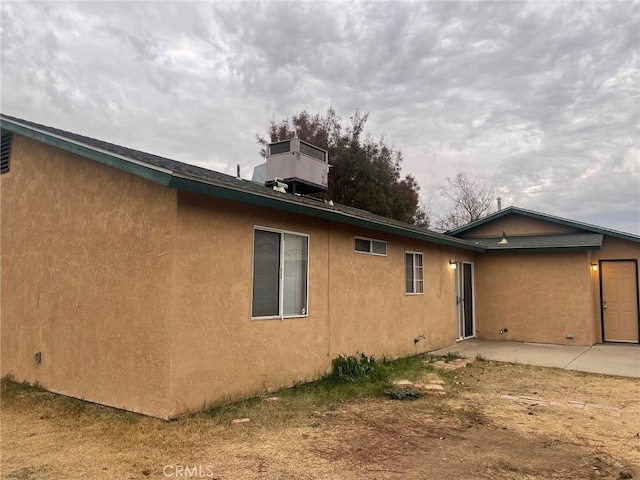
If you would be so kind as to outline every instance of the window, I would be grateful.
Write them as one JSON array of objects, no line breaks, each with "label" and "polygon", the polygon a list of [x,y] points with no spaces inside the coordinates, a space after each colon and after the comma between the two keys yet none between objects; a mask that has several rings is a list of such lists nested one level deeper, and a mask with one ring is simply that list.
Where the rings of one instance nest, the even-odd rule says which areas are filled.
[{"label": "window", "polygon": [[252,318],[277,318],[306,316],[308,312],[307,298],[308,294],[308,236],[280,231],[255,228],[254,233],[253,289],[252,298]]},{"label": "window", "polygon": [[369,254],[387,256],[387,243],[384,241],[360,237],[355,237],[355,244],[354,248],[356,252]]},{"label": "window", "polygon": [[405,252],[406,294],[424,294],[423,264],[423,254],[418,252]]},{"label": "window", "polygon": [[10,168],[10,155],[12,135],[11,133],[6,133],[1,136],[0,147],[0,175],[8,172]]}]

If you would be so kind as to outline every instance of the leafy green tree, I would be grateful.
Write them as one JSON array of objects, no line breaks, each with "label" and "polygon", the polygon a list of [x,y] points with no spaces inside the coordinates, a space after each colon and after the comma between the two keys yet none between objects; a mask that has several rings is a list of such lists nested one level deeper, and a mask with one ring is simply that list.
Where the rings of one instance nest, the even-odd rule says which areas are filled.
[{"label": "leafy green tree", "polygon": [[328,181],[328,191],[325,198],[344,205],[366,210],[379,215],[405,222],[427,227],[429,222],[426,213],[419,205],[419,185],[413,176],[409,174],[401,178],[402,152],[387,144],[383,135],[377,142],[369,135],[364,135],[364,128],[370,114],[357,112],[344,124],[333,108],[329,107],[324,115],[319,113],[312,115],[305,110],[279,122],[272,120],[265,137],[256,134],[256,138],[261,147],[261,155],[266,157],[266,144],[292,138],[295,134],[301,139],[328,151],[331,166]]}]

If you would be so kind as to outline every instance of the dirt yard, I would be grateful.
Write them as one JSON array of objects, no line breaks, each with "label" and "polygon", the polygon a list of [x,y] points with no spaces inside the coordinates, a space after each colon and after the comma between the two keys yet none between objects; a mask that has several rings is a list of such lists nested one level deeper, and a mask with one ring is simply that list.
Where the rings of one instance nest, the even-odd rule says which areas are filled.
[{"label": "dirt yard", "polygon": [[[258,400],[209,414],[194,415],[172,422],[159,421],[42,392],[20,390],[3,392],[1,419],[2,479],[155,479],[178,478],[253,479],[614,479],[640,478],[640,380],[475,360],[460,362],[462,368],[444,374],[446,395],[428,395],[412,402],[376,398],[333,403],[281,394],[279,401]],[[233,418],[249,416],[249,423],[231,424]]]}]

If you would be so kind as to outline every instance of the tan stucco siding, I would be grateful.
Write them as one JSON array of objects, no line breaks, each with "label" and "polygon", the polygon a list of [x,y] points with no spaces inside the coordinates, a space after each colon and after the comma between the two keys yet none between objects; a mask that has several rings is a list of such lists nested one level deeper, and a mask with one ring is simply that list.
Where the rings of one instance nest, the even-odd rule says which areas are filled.
[{"label": "tan stucco siding", "polygon": [[[2,375],[11,374],[18,380],[36,381],[53,391],[105,404],[160,416],[166,415],[169,365],[167,320],[170,315],[171,274],[176,216],[175,191],[129,174],[14,134],[10,172],[2,176],[1,209],[2,218],[1,297]],[[36,352],[43,353],[40,365],[33,360]]]},{"label": "tan stucco siding", "polygon": [[[449,268],[449,260],[455,256],[449,249],[428,243],[414,242],[394,236],[358,230],[333,228],[331,238],[331,309],[333,354],[352,354],[357,351],[383,356],[397,357],[427,351],[454,343],[456,331],[454,280],[454,271]],[[405,251],[422,252],[424,261],[424,295],[405,295]],[[387,241],[387,256],[366,255],[354,252],[354,235],[362,236]]]},{"label": "tan stucco siding", "polygon": [[[476,280],[476,304],[477,334],[478,338],[561,344],[590,345],[595,343],[592,285],[588,252],[566,252],[562,253],[519,253],[489,254],[477,257]],[[565,337],[569,333],[573,333],[574,337],[571,341]],[[504,327],[509,331],[505,334],[499,334]]]},{"label": "tan stucco siding", "polygon": [[534,218],[515,214],[509,214],[502,217],[464,232],[459,237],[466,238],[501,237],[503,231],[506,233],[507,237],[511,235],[536,235],[551,234],[574,233],[580,233],[581,231],[577,229],[555,223]]},{"label": "tan stucco siding", "polygon": [[[176,260],[176,313],[172,326],[172,351],[171,386],[174,415],[201,408],[205,405],[250,395],[312,378],[325,371],[329,360],[327,300],[327,225],[321,221],[218,199],[179,192],[179,237]],[[254,225],[309,235],[309,309],[307,317],[286,319],[251,320],[251,309]]]},{"label": "tan stucco siding", "polygon": [[[332,358],[341,353],[352,354],[358,352],[397,357],[451,345],[456,333],[452,271],[447,267],[451,252],[435,246],[316,219],[180,192],[179,197],[179,236],[176,260],[176,314],[172,328],[172,351],[171,386],[174,416],[206,405],[246,396],[316,378],[329,370]],[[251,308],[254,225],[309,235],[309,309],[307,317],[284,319],[251,319]],[[422,251],[425,259],[425,295],[405,296],[404,250]],[[388,241],[388,256],[382,257],[354,253],[354,235]]]}]

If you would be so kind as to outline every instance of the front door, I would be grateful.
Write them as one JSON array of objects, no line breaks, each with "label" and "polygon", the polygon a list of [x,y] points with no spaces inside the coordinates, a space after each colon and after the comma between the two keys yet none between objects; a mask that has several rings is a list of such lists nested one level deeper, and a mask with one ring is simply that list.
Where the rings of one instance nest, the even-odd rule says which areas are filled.
[{"label": "front door", "polygon": [[638,343],[639,337],[637,266],[636,261],[601,261],[601,295],[602,303],[603,335],[604,341]]},{"label": "front door", "polygon": [[474,337],[474,322],[473,287],[473,271],[471,263],[463,262],[456,262],[456,296],[458,327],[458,335],[459,339],[465,339]]}]

